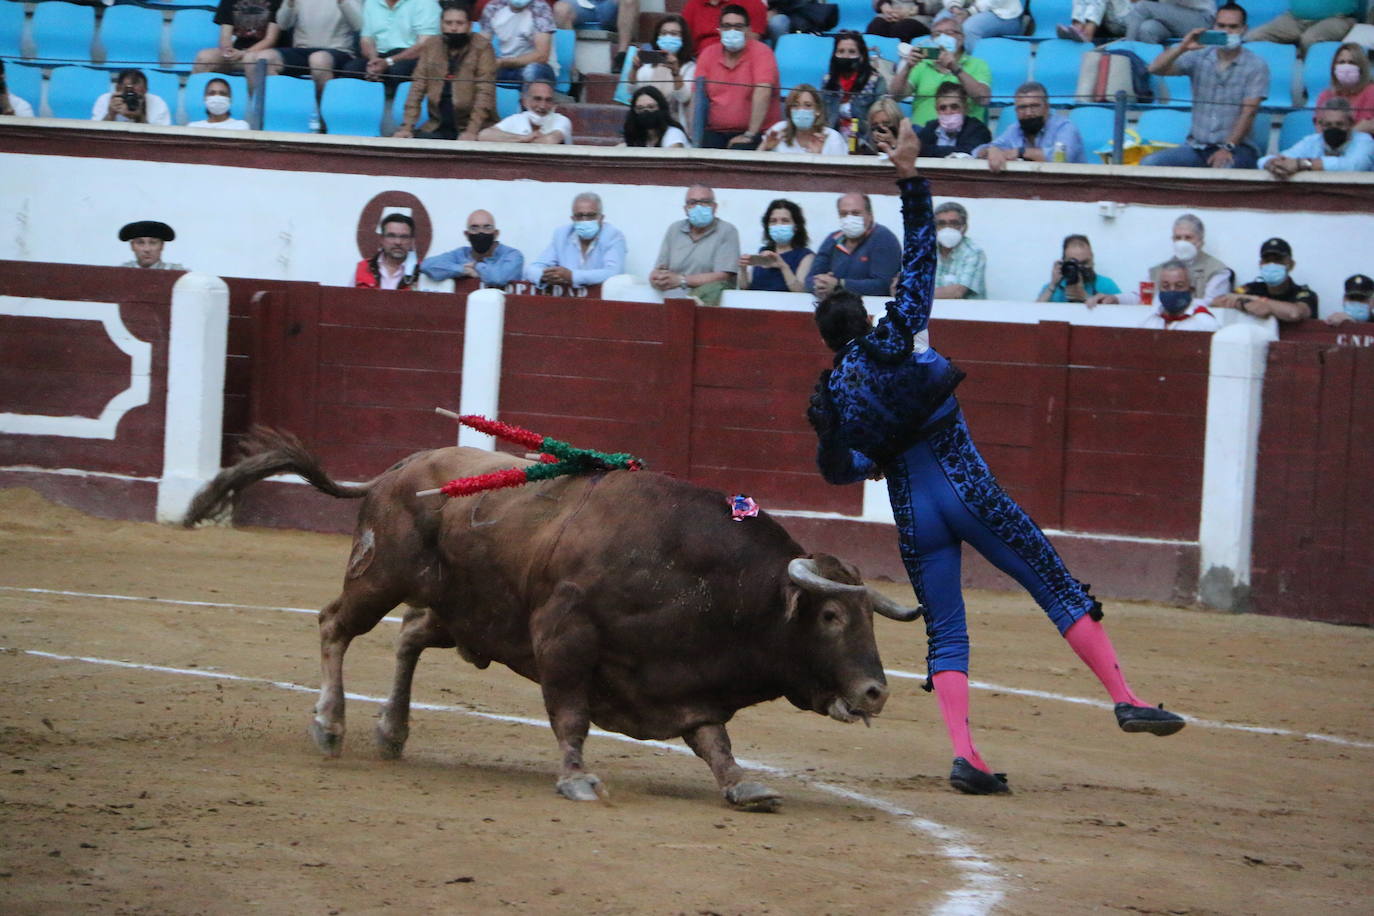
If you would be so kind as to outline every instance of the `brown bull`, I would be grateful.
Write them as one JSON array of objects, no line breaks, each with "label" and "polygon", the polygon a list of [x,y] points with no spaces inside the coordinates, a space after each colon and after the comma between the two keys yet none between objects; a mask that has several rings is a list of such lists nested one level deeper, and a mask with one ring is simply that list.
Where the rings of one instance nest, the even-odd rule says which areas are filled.
[{"label": "brown bull", "polygon": [[599,795],[601,781],[583,767],[582,749],[590,723],[643,740],[680,737],[709,765],[727,801],[743,808],[773,809],[781,796],[745,778],[732,755],[725,724],[740,709],[785,695],[794,705],[850,723],[880,713],[888,693],[872,627],[872,611],[906,621],[917,615],[864,588],[856,569],[833,557],[806,553],[767,513],[736,523],[724,495],[655,473],[621,471],[557,479],[455,499],[415,495],[451,480],[528,463],[509,455],[456,447],[416,453],[362,486],[343,486],[332,481],[312,455],[290,436],[260,431],[253,455],[223,472],[199,495],[186,523],[211,515],[241,488],[275,473],[296,472],[321,491],[340,498],[363,498],[342,593],[320,613],[323,683],[311,725],[313,739],[331,757],[340,754],[344,735],[343,657],[350,643],[402,603],[409,605],[401,630],[394,683],[374,734],[384,756],[399,756],[407,738],[412,673],[424,648],[452,648],[481,669],[495,659],[539,684],[562,757],[557,789],[568,798],[590,801]]}]

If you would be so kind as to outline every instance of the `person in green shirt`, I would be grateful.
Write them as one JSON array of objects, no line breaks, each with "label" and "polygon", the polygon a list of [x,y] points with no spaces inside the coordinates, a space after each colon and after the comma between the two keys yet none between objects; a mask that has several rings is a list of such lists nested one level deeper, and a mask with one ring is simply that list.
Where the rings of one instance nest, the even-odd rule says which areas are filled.
[{"label": "person in green shirt", "polygon": [[951,18],[938,21],[932,25],[931,42],[940,48],[938,57],[932,60],[921,57],[919,48],[913,48],[913,53],[902,61],[891,80],[889,90],[898,101],[914,94],[911,121],[919,128],[936,117],[935,94],[941,84],[955,82],[962,85],[969,97],[968,115],[986,122],[986,107],[990,97],[991,72],[987,62],[965,53],[963,46],[963,30],[958,21]]}]

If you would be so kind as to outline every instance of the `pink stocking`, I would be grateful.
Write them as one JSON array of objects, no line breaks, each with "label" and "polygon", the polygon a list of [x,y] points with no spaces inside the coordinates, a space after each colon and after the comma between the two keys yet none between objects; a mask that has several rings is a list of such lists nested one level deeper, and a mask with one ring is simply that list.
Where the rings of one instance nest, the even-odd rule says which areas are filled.
[{"label": "pink stocking", "polygon": [[982,759],[972,741],[969,720],[969,693],[968,678],[965,672],[949,670],[936,673],[931,676],[935,692],[956,757],[962,757],[975,767],[985,772],[992,772]]},{"label": "pink stocking", "polygon": [[1101,682],[1115,703],[1123,702],[1138,706],[1148,705],[1133,693],[1121,671],[1117,656],[1110,640],[1100,622],[1084,615],[1063,634],[1065,639],[1080,658],[1093,672]]}]

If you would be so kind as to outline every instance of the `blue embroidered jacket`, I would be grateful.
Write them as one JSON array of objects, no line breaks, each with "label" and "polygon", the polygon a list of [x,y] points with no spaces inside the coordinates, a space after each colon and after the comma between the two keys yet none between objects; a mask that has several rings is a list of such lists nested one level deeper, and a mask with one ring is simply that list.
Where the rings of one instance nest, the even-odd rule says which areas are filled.
[{"label": "blue embroidered jacket", "polygon": [[965,374],[926,344],[926,330],[933,302],[936,265],[936,239],[928,181],[920,177],[900,180],[904,228],[903,253],[897,298],[887,304],[887,314],[871,331],[847,345],[835,356],[834,368],[822,373],[811,416],[819,437],[818,463],[825,480],[838,484],[856,481],[872,474],[922,439],[928,423],[953,413],[956,407],[951,395]]}]

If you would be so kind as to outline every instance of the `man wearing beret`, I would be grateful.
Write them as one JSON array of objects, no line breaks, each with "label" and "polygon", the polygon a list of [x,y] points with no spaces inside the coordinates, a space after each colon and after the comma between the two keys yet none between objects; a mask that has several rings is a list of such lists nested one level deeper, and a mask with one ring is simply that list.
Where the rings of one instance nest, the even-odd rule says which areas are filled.
[{"label": "man wearing beret", "polygon": [[169,225],[158,221],[145,220],[130,223],[121,228],[119,235],[120,241],[128,241],[135,258],[120,265],[124,267],[185,271],[183,265],[162,261],[164,244],[175,239],[175,233]]}]

